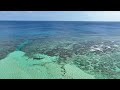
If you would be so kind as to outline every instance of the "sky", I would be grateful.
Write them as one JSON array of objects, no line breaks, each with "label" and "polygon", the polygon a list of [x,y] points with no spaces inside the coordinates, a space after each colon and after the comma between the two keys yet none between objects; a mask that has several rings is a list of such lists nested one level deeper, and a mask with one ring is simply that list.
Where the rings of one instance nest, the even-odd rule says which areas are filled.
[{"label": "sky", "polygon": [[16,20],[20,21],[18,20],[25,21],[120,21],[120,11],[0,11],[0,20]]}]

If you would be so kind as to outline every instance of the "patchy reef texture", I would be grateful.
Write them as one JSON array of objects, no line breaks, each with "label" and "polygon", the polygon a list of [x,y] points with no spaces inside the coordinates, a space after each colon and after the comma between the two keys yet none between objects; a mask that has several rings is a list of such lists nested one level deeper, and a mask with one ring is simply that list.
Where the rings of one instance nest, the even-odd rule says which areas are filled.
[{"label": "patchy reef texture", "polygon": [[54,56],[54,57],[49,56],[40,54],[41,55],[34,55],[40,58],[38,59],[30,59],[27,57],[26,57],[24,52],[19,51],[15,51],[11,53],[6,57],[7,58],[1,60],[0,63],[0,78],[3,79],[81,79],[94,78],[94,76],[88,74],[81,70],[77,67],[74,65],[66,64],[68,65],[60,65],[55,62],[58,60],[58,57]]}]

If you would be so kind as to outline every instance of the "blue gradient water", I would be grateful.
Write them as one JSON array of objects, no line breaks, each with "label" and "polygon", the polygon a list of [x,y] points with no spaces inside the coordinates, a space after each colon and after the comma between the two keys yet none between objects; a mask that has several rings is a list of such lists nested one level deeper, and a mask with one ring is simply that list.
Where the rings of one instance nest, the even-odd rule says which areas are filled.
[{"label": "blue gradient water", "polygon": [[[114,72],[109,66],[108,71],[109,69],[112,71],[107,73],[104,72],[105,67],[101,69],[101,62],[99,66],[99,67],[96,68],[96,64],[95,66],[94,64],[92,70],[90,65],[86,66],[90,69],[89,71],[87,67],[83,68],[84,67],[79,65],[81,65],[81,60],[83,59],[78,60],[74,59],[77,57],[73,58],[74,55],[78,55],[80,58],[84,56],[85,61],[88,61],[88,58],[93,58],[94,55],[97,59],[99,57],[100,58],[107,57],[103,59],[100,59],[100,62],[107,58],[108,58],[106,54],[110,54],[112,58],[114,56],[113,54],[117,52],[117,55],[120,51],[120,48],[118,47],[120,44],[120,22],[84,22],[72,21],[67,22],[45,21],[0,21],[0,59],[1,59],[5,58],[8,54],[14,51],[19,51],[19,50],[24,52],[29,56],[34,57],[31,55],[38,53],[43,53],[50,56],[59,55],[63,60],[61,61],[65,61],[67,57],[71,58],[78,67],[88,72],[92,73],[94,72],[98,74],[100,72],[96,70],[98,68],[103,71],[103,76],[105,75],[110,78],[114,78],[118,77],[112,74],[110,74]],[[114,57],[114,60],[119,60],[119,56],[115,59]],[[120,72],[120,70],[116,69],[119,71],[115,71],[116,73]],[[85,66],[89,62],[85,62],[84,63],[86,63]],[[89,54],[93,55],[93,56],[90,56]],[[83,61],[82,60],[82,65],[83,63]],[[110,63],[113,64],[114,62]],[[116,66],[114,67],[113,65],[114,69]]]}]

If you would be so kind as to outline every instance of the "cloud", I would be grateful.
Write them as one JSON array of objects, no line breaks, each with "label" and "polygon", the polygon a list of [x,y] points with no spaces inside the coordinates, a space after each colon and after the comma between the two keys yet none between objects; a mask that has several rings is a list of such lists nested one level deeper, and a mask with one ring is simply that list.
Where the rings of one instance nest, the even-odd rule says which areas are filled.
[{"label": "cloud", "polygon": [[47,20],[57,21],[55,20],[62,21],[120,21],[120,11],[0,11],[0,20],[41,20],[41,21],[45,20],[49,21]]},{"label": "cloud", "polygon": [[86,12],[86,16],[87,15],[89,20],[92,21],[120,21],[120,11],[88,11],[90,12]]}]

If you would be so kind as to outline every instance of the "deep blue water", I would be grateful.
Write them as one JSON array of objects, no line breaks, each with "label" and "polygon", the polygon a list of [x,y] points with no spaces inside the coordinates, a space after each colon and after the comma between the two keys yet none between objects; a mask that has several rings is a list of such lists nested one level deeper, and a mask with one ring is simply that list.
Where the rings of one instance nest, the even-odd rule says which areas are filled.
[{"label": "deep blue water", "polygon": [[76,36],[83,35],[120,35],[120,22],[71,22],[73,21],[69,22],[45,22],[47,21],[42,22],[36,21],[38,22],[30,21],[1,21],[0,24],[0,37],[2,36],[11,37],[22,36],[22,37],[26,36],[41,35],[55,36],[60,35]]}]

